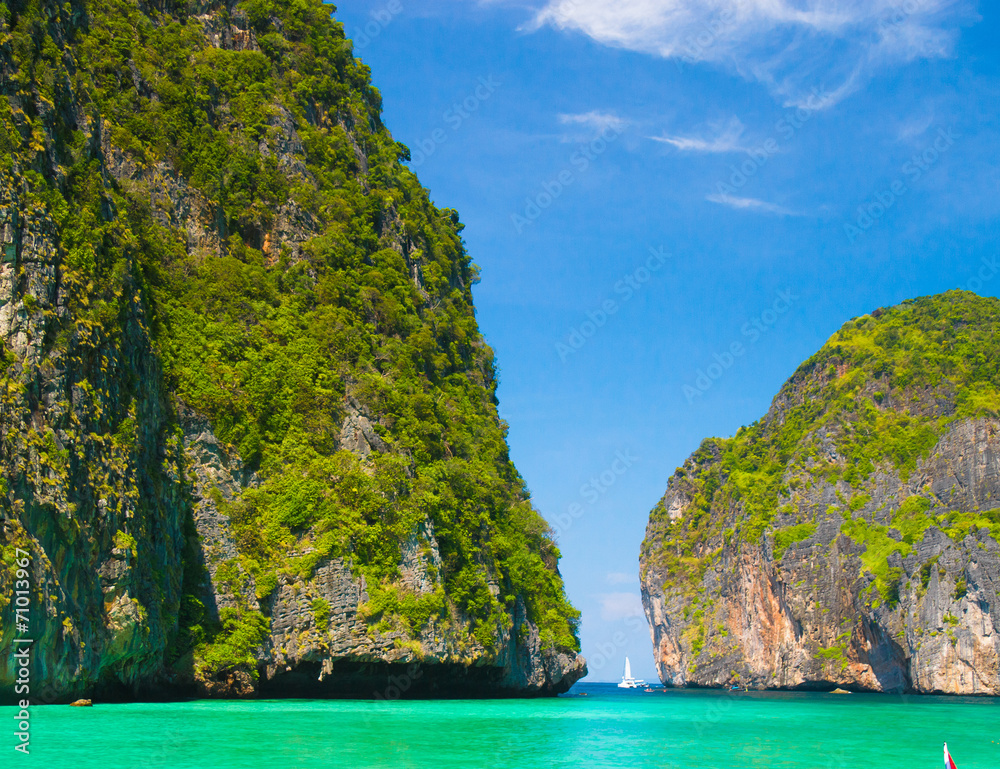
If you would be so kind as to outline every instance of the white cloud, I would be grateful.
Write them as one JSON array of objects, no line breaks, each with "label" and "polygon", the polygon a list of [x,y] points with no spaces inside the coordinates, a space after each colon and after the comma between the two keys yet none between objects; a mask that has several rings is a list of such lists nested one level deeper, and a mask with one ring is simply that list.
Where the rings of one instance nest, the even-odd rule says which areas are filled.
[{"label": "white cloud", "polygon": [[544,0],[544,5],[536,11],[529,30],[545,26],[580,32],[603,44],[689,62],[709,62],[731,68],[746,78],[762,82],[784,102],[797,105],[813,87],[823,87],[838,99],[857,89],[879,68],[917,59],[950,56],[961,25],[976,21],[975,0],[615,0]]},{"label": "white cloud", "polygon": [[725,205],[734,209],[785,216],[798,216],[797,212],[775,204],[753,198],[736,197],[725,193],[707,195],[706,199],[711,202]]},{"label": "white cloud", "polygon": [[707,153],[726,153],[743,150],[739,141],[744,129],[743,124],[734,116],[721,133],[709,139],[696,136],[650,136],[652,140],[670,145],[681,151],[689,151]]},{"label": "white cloud", "polygon": [[600,616],[603,621],[618,621],[635,616],[644,616],[644,612],[639,594],[633,593],[617,592],[596,595],[601,605]]},{"label": "white cloud", "polygon": [[612,113],[595,110],[586,113],[576,114],[559,114],[559,121],[564,125],[577,125],[591,130],[596,133],[600,133],[609,129],[621,133],[629,125],[628,121]]}]

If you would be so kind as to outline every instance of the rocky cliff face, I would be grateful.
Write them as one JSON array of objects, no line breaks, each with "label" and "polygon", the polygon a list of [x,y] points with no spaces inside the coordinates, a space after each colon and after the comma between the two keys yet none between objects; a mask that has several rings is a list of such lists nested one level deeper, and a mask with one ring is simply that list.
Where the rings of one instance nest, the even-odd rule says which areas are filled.
[{"label": "rocky cliff face", "polygon": [[1000,695],[1000,430],[996,362],[1000,303],[957,292],[910,303],[852,321],[790,379],[764,419],[727,440],[708,441],[671,477],[667,492],[652,513],[640,560],[644,600],[661,680],[672,686],[748,685],[757,688],[841,688],[872,691]]},{"label": "rocky cliff face", "polygon": [[407,155],[380,123],[378,96],[339,28],[319,2],[56,2],[27,0],[0,5],[0,237],[0,631],[0,699],[13,694],[15,549],[30,552],[33,698],[54,701],[80,696],[479,696],[555,694],[586,673],[576,637],[577,614],[564,599],[555,548],[507,456],[503,425],[497,415],[491,353],[476,329],[469,290],[476,276],[461,243],[457,213],[437,210],[400,160]]}]

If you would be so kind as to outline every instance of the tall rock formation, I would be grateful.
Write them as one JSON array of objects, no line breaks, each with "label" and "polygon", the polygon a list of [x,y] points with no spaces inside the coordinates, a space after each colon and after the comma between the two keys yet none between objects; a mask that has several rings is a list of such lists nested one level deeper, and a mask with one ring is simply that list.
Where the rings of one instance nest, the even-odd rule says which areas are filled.
[{"label": "tall rock formation", "polygon": [[[578,614],[567,602],[557,567],[559,554],[508,456],[504,424],[497,415],[493,358],[476,325],[470,289],[478,275],[463,246],[458,213],[436,208],[405,163],[410,153],[380,123],[380,98],[330,10],[318,0],[211,2],[204,0],[9,0],[0,6],[0,392],[0,698],[11,699],[16,675],[13,638],[32,637],[32,698],[52,702],[92,693],[98,697],[543,695],[562,692],[586,672],[577,637]],[[29,628],[16,626],[15,587],[29,582]]]},{"label": "tall rock formation", "polygon": [[1000,310],[1000,301],[952,292],[909,302],[850,321],[783,386],[765,417],[726,440],[706,440],[669,481],[667,492],[651,514],[640,558],[643,597],[661,680],[670,685],[818,689],[1000,695]]}]

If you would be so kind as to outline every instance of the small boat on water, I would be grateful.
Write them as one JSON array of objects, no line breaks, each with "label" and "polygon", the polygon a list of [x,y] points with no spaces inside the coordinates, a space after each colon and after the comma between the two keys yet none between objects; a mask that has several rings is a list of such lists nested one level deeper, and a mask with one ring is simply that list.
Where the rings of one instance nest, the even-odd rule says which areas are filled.
[{"label": "small boat on water", "polygon": [[632,677],[629,658],[626,655],[623,676],[621,681],[618,685],[618,688],[629,689],[644,687],[646,685],[644,681]]}]

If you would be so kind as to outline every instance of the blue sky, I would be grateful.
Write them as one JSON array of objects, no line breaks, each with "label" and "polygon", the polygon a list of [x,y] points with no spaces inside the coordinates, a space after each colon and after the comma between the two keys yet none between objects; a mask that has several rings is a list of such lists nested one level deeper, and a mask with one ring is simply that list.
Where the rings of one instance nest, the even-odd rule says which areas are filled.
[{"label": "blue sky", "polygon": [[640,613],[637,558],[647,519],[673,472],[706,436],[727,436],[763,415],[783,381],[847,319],[906,299],[961,287],[997,296],[1000,198],[1000,19],[996,5],[953,0],[450,0],[345,0],[336,13],[384,97],[384,120],[397,139],[412,148],[412,166],[438,205],[459,210],[469,251],[483,273],[475,294],[480,326],[499,358],[501,415],[509,422],[512,457],[527,481],[537,507],[556,528],[569,595],[583,613],[583,649],[595,680],[618,680],[626,653],[636,674],[655,681],[650,636]]}]

